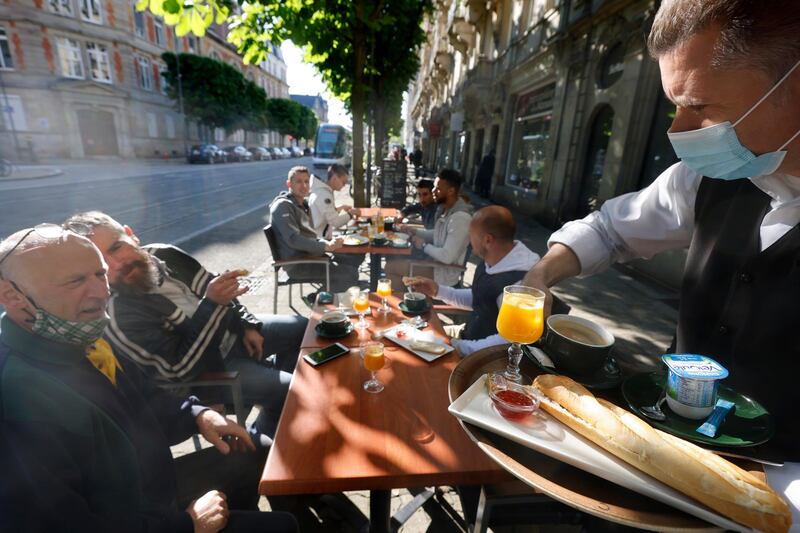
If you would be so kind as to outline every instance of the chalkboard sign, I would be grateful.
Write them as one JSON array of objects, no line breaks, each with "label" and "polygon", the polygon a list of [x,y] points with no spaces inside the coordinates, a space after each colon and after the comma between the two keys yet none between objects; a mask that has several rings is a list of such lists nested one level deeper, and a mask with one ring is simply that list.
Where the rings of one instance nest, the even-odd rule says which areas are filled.
[{"label": "chalkboard sign", "polygon": [[389,160],[382,160],[381,169],[381,173],[378,193],[381,207],[388,207],[401,208],[406,205],[406,188],[407,182],[406,165],[405,161]]}]

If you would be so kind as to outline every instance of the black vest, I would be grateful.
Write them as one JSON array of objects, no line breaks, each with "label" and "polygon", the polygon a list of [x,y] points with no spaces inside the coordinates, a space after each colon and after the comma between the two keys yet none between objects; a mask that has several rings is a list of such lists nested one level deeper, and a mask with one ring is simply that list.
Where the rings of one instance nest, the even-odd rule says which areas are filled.
[{"label": "black vest", "polygon": [[509,271],[491,275],[486,273],[485,262],[481,261],[476,269],[471,290],[473,298],[473,311],[461,336],[464,340],[472,340],[482,339],[497,333],[496,323],[499,310],[496,299],[502,294],[504,287],[518,283],[526,274],[528,270]]},{"label": "black vest", "polygon": [[682,287],[677,337],[677,353],[695,353],[707,355],[721,362],[731,373],[724,383],[762,403],[776,418],[776,433],[772,443],[781,449],[787,459],[800,460],[800,432],[798,428],[800,400],[800,323],[796,322],[800,316],[800,231],[797,225],[766,250],[760,252],[760,224],[769,208],[771,198],[746,179],[728,181],[703,178],[699,187],[695,208],[695,228],[687,259]]}]

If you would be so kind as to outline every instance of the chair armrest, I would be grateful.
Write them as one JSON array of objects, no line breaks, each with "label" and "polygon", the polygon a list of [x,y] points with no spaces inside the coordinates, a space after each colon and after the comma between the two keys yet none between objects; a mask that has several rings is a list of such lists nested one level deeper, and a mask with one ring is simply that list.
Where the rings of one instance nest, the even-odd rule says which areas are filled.
[{"label": "chair armrest", "polygon": [[273,262],[273,265],[279,267],[288,265],[305,264],[326,264],[330,262],[330,258],[323,258],[316,256],[303,256],[297,257],[291,259],[279,260]]},{"label": "chair armrest", "polygon": [[447,314],[458,315],[470,315],[474,311],[459,307],[443,304],[440,305],[434,304],[432,308],[434,312]]}]

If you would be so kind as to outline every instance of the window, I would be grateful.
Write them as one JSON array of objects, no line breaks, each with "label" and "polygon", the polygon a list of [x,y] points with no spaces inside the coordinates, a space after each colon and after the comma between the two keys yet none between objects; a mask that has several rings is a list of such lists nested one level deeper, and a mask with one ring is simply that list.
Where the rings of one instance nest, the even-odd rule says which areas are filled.
[{"label": "window", "polygon": [[515,115],[511,137],[512,141],[507,168],[506,185],[517,187],[537,192],[545,171],[545,156],[549,146],[550,128],[555,90],[555,86],[551,85],[540,90],[521,95],[517,100]]},{"label": "window", "polygon": [[62,75],[69,78],[85,78],[81,50],[79,43],[73,39],[61,38],[58,41],[58,52]]},{"label": "window", "polygon": [[0,129],[11,129],[12,122],[15,130],[20,131],[28,131],[28,126],[25,111],[20,96],[6,94],[0,96]]},{"label": "window", "polygon": [[144,13],[137,10],[135,5],[136,1],[134,0],[132,6],[133,14],[135,25],[135,32],[137,36],[144,38],[145,34],[145,24]]},{"label": "window", "polygon": [[221,60],[219,55],[216,51],[212,51],[209,56],[211,59],[218,60],[218,61]]},{"label": "window", "polygon": [[135,60],[137,68],[139,80],[139,84],[142,89],[150,91],[153,89],[153,79],[150,59],[144,57],[138,56]]},{"label": "window", "polygon": [[163,118],[165,118],[166,132],[166,136],[171,139],[173,139],[176,137],[175,124],[174,120],[172,116],[167,115]]},{"label": "window", "polygon": [[198,52],[198,43],[197,39],[193,34],[189,34],[187,38],[188,46],[188,52],[194,54]]},{"label": "window", "polygon": [[51,11],[58,14],[66,16],[73,16],[72,0],[49,0],[49,6]]},{"label": "window", "polygon": [[7,35],[5,28],[0,27],[0,69],[13,69],[13,62],[11,54],[10,47]]},{"label": "window", "polygon": [[107,47],[96,43],[88,42],[86,46],[89,63],[91,78],[96,81],[104,83],[112,83],[111,74],[111,69]]},{"label": "window", "polygon": [[162,20],[158,19],[154,19],[155,41],[157,45],[161,46],[165,46],[165,39],[164,26]]},{"label": "window", "polygon": [[160,82],[160,91],[163,95],[167,95],[168,91],[169,83],[165,75],[167,71],[167,65],[161,62],[158,66],[159,70]]},{"label": "window", "polygon": [[157,118],[154,113],[148,112],[146,116],[147,118],[147,123],[148,133],[149,137],[153,138],[158,137],[158,131]]},{"label": "window", "polygon": [[83,20],[98,24],[102,23],[101,7],[100,0],[80,0],[80,4],[81,16]]},{"label": "window", "polygon": [[176,54],[182,52],[182,38],[177,36],[174,31],[173,33],[173,44],[174,50]]}]

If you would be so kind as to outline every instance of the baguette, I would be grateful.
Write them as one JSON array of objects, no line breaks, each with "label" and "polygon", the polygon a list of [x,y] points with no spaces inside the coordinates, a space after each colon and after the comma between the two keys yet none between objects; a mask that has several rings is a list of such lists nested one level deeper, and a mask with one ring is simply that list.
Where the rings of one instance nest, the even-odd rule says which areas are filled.
[{"label": "baguette", "polygon": [[446,353],[446,347],[443,345],[435,342],[423,341],[413,341],[410,345],[411,349],[424,352],[429,353],[436,355],[440,355]]},{"label": "baguette", "polygon": [[787,532],[791,524],[791,514],[787,503],[770,488],[766,483],[717,455],[678,438],[655,429],[635,415],[604,400],[596,398],[584,387],[567,377],[544,374],[535,379],[533,387],[544,396],[540,406],[550,415],[615,456],[673,488],[692,497],[717,512],[747,526],[766,532]]}]

